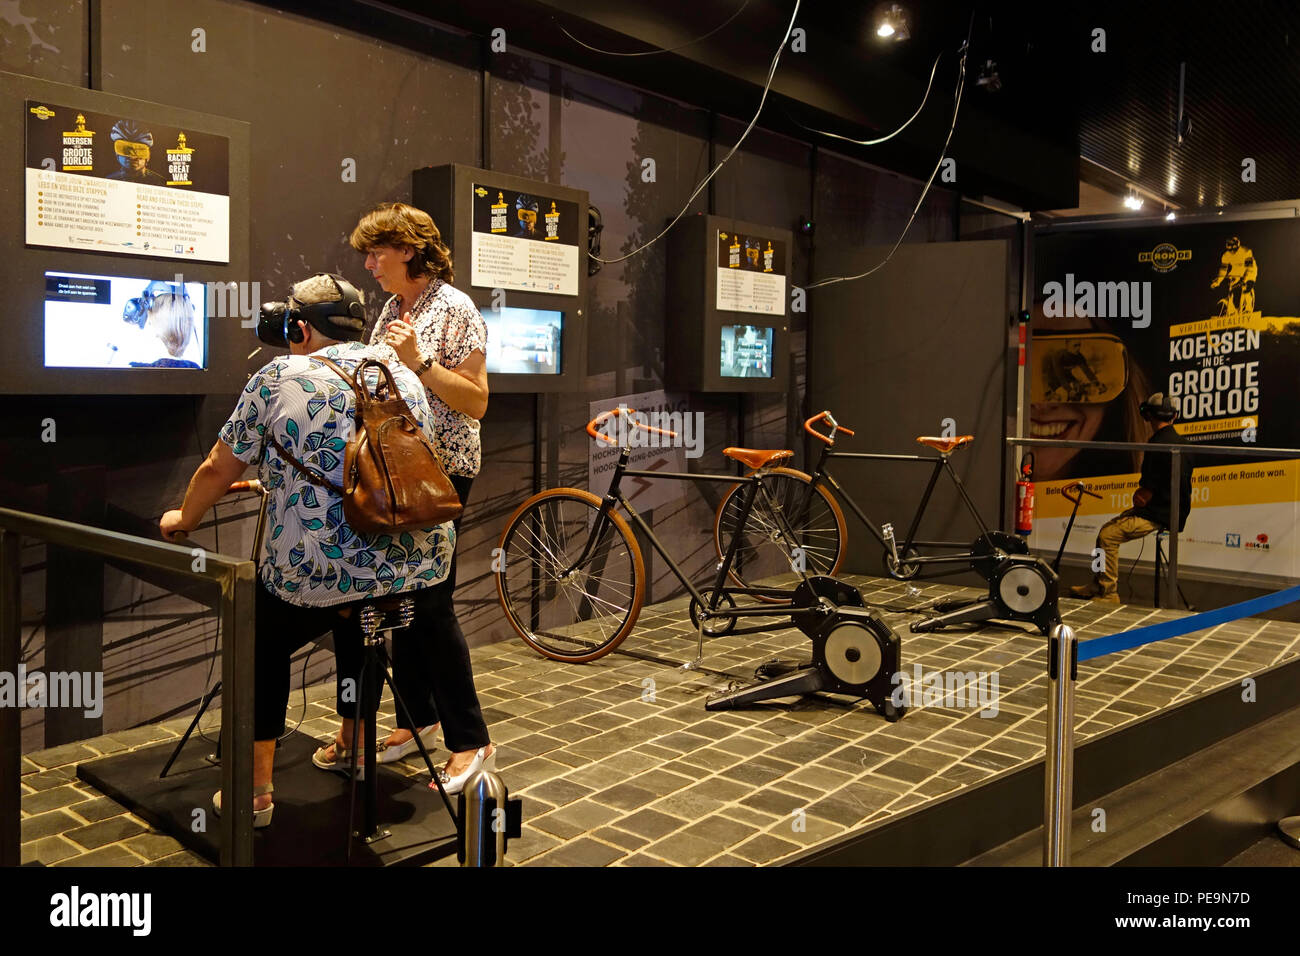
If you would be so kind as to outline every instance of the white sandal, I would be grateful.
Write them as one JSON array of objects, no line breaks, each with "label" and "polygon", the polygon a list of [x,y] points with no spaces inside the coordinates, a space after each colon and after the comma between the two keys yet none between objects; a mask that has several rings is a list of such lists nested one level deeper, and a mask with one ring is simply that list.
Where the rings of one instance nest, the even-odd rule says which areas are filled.
[{"label": "white sandal", "polygon": [[[495,771],[497,751],[495,747],[491,754],[485,757],[484,753],[486,747],[479,749],[467,769],[454,777],[449,775],[442,768],[436,771],[445,791],[448,796],[459,794],[463,789],[470,777],[480,770]],[[437,790],[437,784],[431,780],[429,789]]]},{"label": "white sandal", "polygon": [[[262,828],[270,825],[274,808],[273,802],[261,810],[253,810],[253,829]],[[252,794],[254,798],[274,792],[273,783],[268,783],[262,786],[254,787]],[[221,791],[217,791],[213,796],[212,800],[215,811],[219,817],[221,810]]]},{"label": "white sandal", "polygon": [[[418,747],[414,735],[410,739],[400,744],[389,745],[385,742],[380,743],[377,748],[376,758],[379,763],[393,763],[401,760],[413,753],[418,752]],[[424,743],[426,751],[431,752],[435,749],[436,736],[440,725],[431,725],[420,732],[420,739]]]}]

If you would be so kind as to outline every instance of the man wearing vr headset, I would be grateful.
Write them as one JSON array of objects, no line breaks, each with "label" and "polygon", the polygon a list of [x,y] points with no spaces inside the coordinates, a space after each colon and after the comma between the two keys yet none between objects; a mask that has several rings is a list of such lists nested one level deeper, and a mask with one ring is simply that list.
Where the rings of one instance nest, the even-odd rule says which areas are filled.
[{"label": "man wearing vr headset", "polygon": [[[1104,552],[1105,568],[1096,574],[1091,584],[1071,587],[1071,596],[1119,604],[1118,587],[1119,547],[1126,542],[1171,527],[1171,455],[1156,452],[1144,454],[1138,487],[1133,496],[1133,507],[1108,521],[1098,532],[1097,545]],[[1177,408],[1164,394],[1156,392],[1138,407],[1142,417],[1154,430],[1149,443],[1187,445],[1186,441],[1172,425],[1177,417]],[[1181,472],[1178,530],[1183,531],[1191,506],[1191,488],[1194,466],[1191,456],[1184,453]]]},{"label": "man wearing vr headset", "polygon": [[[182,508],[165,513],[159,525],[164,538],[175,541],[186,537],[250,465],[259,465],[259,478],[268,491],[266,531],[255,610],[254,827],[269,825],[272,811],[272,773],[276,739],[283,735],[290,687],[290,657],[300,646],[333,629],[340,682],[339,712],[345,719],[345,740],[356,708],[341,680],[360,671],[361,648],[357,614],[340,614],[349,605],[420,587],[416,600],[448,576],[454,547],[452,522],[406,535],[382,548],[346,524],[339,496],[315,484],[285,459],[287,453],[336,486],[342,484],[344,451],[355,430],[356,395],[351,386],[319,358],[327,358],[352,374],[364,359],[383,360],[383,351],[360,341],[366,324],[360,292],[338,276],[318,275],[295,285],[288,302],[263,304],[257,332],[262,342],[289,349],[290,354],[275,358],[251,377],[211,452],[192,477]],[[415,420],[432,442],[435,432],[425,390],[414,373],[402,366],[391,366],[394,379]],[[213,803],[220,810],[220,792]]]}]

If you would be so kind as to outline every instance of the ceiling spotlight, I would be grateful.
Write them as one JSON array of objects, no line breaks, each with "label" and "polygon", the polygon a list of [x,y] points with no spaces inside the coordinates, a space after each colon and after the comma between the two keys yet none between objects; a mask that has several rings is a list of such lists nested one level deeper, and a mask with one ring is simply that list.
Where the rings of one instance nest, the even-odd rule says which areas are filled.
[{"label": "ceiling spotlight", "polygon": [[1176,219],[1175,212],[1171,210],[1167,212],[1165,217],[1166,221],[1173,221]]},{"label": "ceiling spotlight", "polygon": [[897,4],[895,3],[878,13],[877,19],[876,36],[881,38],[890,39],[896,42],[910,39],[910,33],[907,13]]},{"label": "ceiling spotlight", "polygon": [[1125,207],[1132,210],[1137,210],[1141,208],[1143,204],[1143,200],[1136,192],[1131,190],[1123,201]]}]

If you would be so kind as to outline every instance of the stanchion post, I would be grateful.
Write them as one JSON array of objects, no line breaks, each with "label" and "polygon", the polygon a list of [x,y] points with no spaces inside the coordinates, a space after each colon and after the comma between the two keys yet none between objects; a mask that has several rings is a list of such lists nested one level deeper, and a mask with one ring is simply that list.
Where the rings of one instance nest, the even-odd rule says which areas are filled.
[{"label": "stanchion post", "polygon": [[1171,479],[1169,530],[1169,551],[1167,563],[1168,581],[1167,592],[1170,596],[1171,606],[1180,607],[1178,601],[1179,595],[1177,578],[1178,560],[1178,545],[1181,505],[1181,475],[1183,464],[1180,448],[1175,447],[1171,453],[1170,471]]},{"label": "stanchion post", "polygon": [[500,777],[491,771],[480,770],[466,782],[460,800],[463,841],[462,865],[466,867],[489,867],[503,865],[506,851],[506,829],[496,811],[504,815],[507,807],[508,791]]},{"label": "stanchion post", "polygon": [[1058,624],[1052,630],[1049,638],[1047,724],[1045,783],[1043,864],[1047,867],[1068,866],[1070,855],[1070,832],[1073,798],[1073,755],[1074,689],[1077,678],[1077,640],[1073,629],[1064,624]]}]

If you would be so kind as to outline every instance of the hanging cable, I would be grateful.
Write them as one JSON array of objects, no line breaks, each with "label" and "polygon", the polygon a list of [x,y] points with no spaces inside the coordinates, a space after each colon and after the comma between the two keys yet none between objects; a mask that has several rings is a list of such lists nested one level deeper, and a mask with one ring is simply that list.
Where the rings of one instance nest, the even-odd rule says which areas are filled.
[{"label": "hanging cable", "polygon": [[685,215],[691,204],[717,173],[736,152],[752,130],[761,114],[777,68],[781,53],[789,39],[800,7],[801,0],[797,0],[785,34],[772,59],[758,107],[753,117],[738,140],[726,155],[700,183],[687,200],[680,211],[664,229],[647,242],[623,256],[613,259],[594,258],[603,264],[613,264],[624,261],[643,251],[666,234]]},{"label": "hanging cable", "polygon": [[894,131],[885,136],[874,139],[866,140],[855,139],[847,136],[807,126],[795,119],[787,112],[787,117],[796,125],[810,132],[863,146],[874,146],[885,142],[895,137],[908,127],[920,114],[926,104],[931,91],[939,62],[942,57],[942,52],[935,59],[924,96],[919,106],[909,119]]},{"label": "hanging cable", "polygon": [[572,34],[552,16],[560,30],[571,40],[586,49],[603,55],[625,57],[636,57],[675,52],[700,42],[712,36],[727,26],[741,14],[749,4],[750,0],[743,0],[741,6],[728,18],[712,30],[679,46],[671,48],[663,48],[638,52],[618,52],[599,49],[580,40]]},{"label": "hanging cable", "polygon": [[967,58],[973,29],[974,13],[972,15],[967,37],[960,49],[959,76],[955,91],[953,116],[951,124],[937,163],[925,184],[921,194],[909,218],[897,240],[884,259],[865,272],[852,276],[842,276],[825,279],[807,284],[804,288],[811,289],[846,281],[855,281],[869,276],[887,264],[900,246],[926,198],[934,180],[943,164],[955,128],[965,84]]}]

